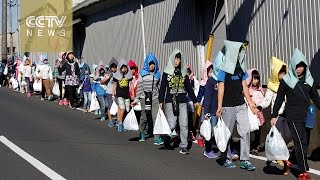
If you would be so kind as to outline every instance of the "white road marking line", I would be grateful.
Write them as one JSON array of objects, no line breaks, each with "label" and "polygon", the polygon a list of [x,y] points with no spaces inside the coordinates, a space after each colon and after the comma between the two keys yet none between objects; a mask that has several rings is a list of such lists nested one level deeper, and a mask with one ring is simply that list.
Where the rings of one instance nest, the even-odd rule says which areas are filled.
[{"label": "white road marking line", "polygon": [[[249,156],[252,158],[260,160],[267,161],[267,158],[266,157],[253,155],[250,154]],[[315,169],[310,168],[308,172],[316,175],[320,176],[320,171]],[[297,169],[298,169],[298,166],[294,164],[293,163],[292,168]]]},{"label": "white road marking line", "polygon": [[51,179],[54,180],[66,180],[65,178],[58,174],[54,171],[36,159],[20,148],[7,139],[5,136],[0,136],[0,141],[5,145],[8,147],[17,154],[28,162],[40,171]]}]

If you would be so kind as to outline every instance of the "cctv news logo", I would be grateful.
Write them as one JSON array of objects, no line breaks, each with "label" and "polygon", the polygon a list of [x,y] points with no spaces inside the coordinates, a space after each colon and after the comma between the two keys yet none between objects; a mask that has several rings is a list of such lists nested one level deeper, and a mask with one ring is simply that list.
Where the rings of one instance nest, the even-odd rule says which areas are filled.
[{"label": "cctv news logo", "polygon": [[67,36],[66,35],[66,30],[61,28],[64,26],[67,16],[29,16],[26,20],[26,26],[28,27],[27,32],[26,31],[28,37],[35,35],[39,37],[45,36],[49,36],[52,37],[57,35],[63,37]]}]

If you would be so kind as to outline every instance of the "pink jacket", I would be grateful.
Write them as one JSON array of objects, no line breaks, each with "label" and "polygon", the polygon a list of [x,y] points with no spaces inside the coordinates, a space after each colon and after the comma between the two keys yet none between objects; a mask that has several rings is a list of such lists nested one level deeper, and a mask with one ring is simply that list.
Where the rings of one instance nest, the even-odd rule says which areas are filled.
[{"label": "pink jacket", "polygon": [[264,92],[261,84],[260,82],[259,87],[256,87],[250,86],[252,79],[252,71],[257,69],[251,69],[247,71],[248,77],[246,80],[247,84],[249,87],[249,91],[251,98],[254,104],[255,103],[257,105],[261,104],[265,99],[264,96]]}]

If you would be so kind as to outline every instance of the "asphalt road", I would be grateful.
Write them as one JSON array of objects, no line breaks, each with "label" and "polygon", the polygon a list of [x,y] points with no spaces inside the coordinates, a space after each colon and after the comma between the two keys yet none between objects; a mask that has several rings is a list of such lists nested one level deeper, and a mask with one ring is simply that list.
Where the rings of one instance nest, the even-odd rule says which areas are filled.
[{"label": "asphalt road", "polygon": [[[291,179],[295,178],[293,174],[287,177],[269,173],[277,173],[276,168],[266,169],[264,160],[252,159],[252,163],[258,168],[255,171],[251,172],[239,168],[233,169],[227,169],[218,165],[215,159],[207,159],[202,155],[203,149],[193,145],[190,155],[183,155],[179,154],[179,149],[171,151],[159,150],[159,146],[153,145],[152,138],[143,143],[135,141],[132,138],[138,137],[138,132],[127,132],[120,135],[115,128],[108,128],[106,122],[100,122],[98,116],[59,106],[55,103],[47,101],[40,101],[39,96],[33,96],[28,99],[25,95],[14,92],[6,88],[0,88],[0,136],[4,136],[23,150],[66,179],[84,180],[99,179],[168,179],[217,179],[221,180],[248,179],[270,180]],[[4,144],[0,142],[0,179],[6,180],[17,179],[29,180],[42,179],[49,179],[45,174],[41,172],[9,148]],[[320,176],[312,175],[316,179],[320,179]],[[235,162],[238,166],[240,162]]]}]

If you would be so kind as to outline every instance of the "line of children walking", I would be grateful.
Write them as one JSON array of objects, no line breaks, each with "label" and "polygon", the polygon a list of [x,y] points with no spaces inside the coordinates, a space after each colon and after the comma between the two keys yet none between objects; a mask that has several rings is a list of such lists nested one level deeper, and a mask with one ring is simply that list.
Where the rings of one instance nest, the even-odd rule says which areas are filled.
[{"label": "line of children walking", "polygon": [[[139,141],[143,143],[146,139],[146,133],[148,118],[154,124],[159,110],[163,108],[171,131],[177,129],[179,133],[180,145],[180,153],[184,155],[189,154],[188,136],[195,134],[194,116],[190,113],[195,113],[195,107],[202,103],[202,111],[203,117],[200,121],[210,121],[212,135],[210,140],[206,140],[203,155],[210,159],[218,157],[218,152],[215,147],[214,127],[216,126],[218,119],[222,117],[224,123],[231,133],[237,124],[237,131],[240,136],[240,168],[250,171],[255,170],[255,166],[250,162],[249,153],[258,154],[263,150],[263,137],[259,129],[253,132],[254,141],[250,143],[250,127],[248,111],[251,111],[258,116],[260,127],[265,127],[265,120],[262,111],[271,104],[272,117],[271,125],[278,128],[287,144],[293,139],[295,146],[295,155],[297,160],[300,180],[311,179],[307,173],[309,169],[306,156],[307,148],[307,140],[305,126],[307,113],[311,99],[320,110],[320,99],[312,77],[309,71],[306,59],[300,50],[296,49],[290,61],[289,69],[283,61],[272,57],[272,70],[266,94],[263,90],[260,81],[261,75],[257,69],[247,70],[245,59],[248,42],[243,43],[230,41],[225,41],[222,49],[214,62],[206,61],[197,97],[195,95],[194,89],[196,89],[190,66],[185,66],[186,59],[180,50],[175,49],[169,57],[167,65],[162,75],[157,58],[152,53],[148,54],[140,71],[133,59],[128,62],[123,59],[117,60],[113,57],[106,68],[101,62],[94,70],[94,75],[90,75],[90,68],[81,69],[78,63],[74,61],[73,52],[64,53],[61,59],[56,62],[55,73],[55,79],[59,85],[60,94],[59,105],[64,105],[68,98],[71,109],[75,109],[76,87],[83,93],[83,111],[90,112],[92,98],[98,98],[99,108],[101,112],[101,121],[107,121],[110,128],[116,126],[119,133],[125,132],[123,122],[127,113],[133,108],[139,123]],[[48,59],[44,58],[43,63],[36,68],[36,79],[42,81],[42,101],[45,95],[51,100],[50,82],[53,78],[51,68],[48,64]],[[227,149],[220,156],[220,164],[227,168],[237,168],[230,155],[233,149],[230,145],[233,137],[229,138]],[[32,80],[32,72],[31,61],[27,58],[21,71],[22,76],[27,85],[27,94],[30,98],[30,84]],[[166,150],[174,149],[170,135],[156,134],[154,138],[154,145],[163,145]],[[288,175],[291,165],[288,159],[278,159],[284,163],[284,174]],[[118,105],[117,113],[111,113],[113,103]],[[66,97],[62,91],[64,83],[66,87]]]}]

